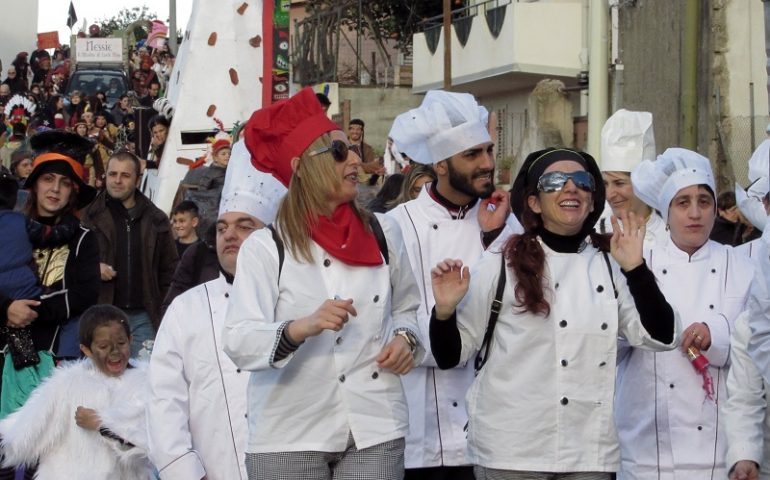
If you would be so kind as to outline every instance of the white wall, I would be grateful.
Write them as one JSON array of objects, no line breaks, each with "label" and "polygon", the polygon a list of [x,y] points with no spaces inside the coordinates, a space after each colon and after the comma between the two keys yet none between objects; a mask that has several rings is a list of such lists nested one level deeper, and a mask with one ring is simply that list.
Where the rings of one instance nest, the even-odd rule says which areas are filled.
[{"label": "white wall", "polygon": [[728,47],[725,56],[729,72],[729,86],[728,99],[730,111],[730,116],[750,116],[750,82],[754,83],[754,115],[768,115],[768,101],[765,44],[764,37],[764,6],[762,1],[733,1],[726,4],[726,31]]},{"label": "white wall", "polygon": [[[4,80],[9,66],[19,52],[25,51],[31,54],[36,48],[38,25],[38,0],[0,0],[0,11],[4,12],[2,24],[0,28],[0,57],[3,69],[0,78]],[[66,17],[62,17],[62,22],[66,22]]]}]

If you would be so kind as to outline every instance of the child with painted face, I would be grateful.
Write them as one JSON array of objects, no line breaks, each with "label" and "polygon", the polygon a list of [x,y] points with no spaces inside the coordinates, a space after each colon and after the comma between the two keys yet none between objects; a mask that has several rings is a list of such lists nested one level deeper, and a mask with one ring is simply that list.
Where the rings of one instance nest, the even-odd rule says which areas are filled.
[{"label": "child with painted face", "polygon": [[[150,479],[150,466],[146,454],[146,430],[145,403],[147,382],[146,365],[129,361],[130,335],[127,318],[121,310],[110,305],[96,305],[86,310],[81,317],[79,334],[80,348],[86,358],[61,367],[34,391],[24,406],[0,422],[0,433],[4,455],[4,466],[38,464],[36,479],[80,478],[101,479]],[[88,452],[88,461],[83,461],[83,452]]]}]

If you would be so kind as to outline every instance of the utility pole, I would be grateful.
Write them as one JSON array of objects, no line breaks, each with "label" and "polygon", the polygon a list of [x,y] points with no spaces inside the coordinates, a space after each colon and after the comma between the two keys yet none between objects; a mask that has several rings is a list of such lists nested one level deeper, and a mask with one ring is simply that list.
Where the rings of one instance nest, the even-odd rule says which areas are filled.
[{"label": "utility pole", "polygon": [[444,76],[443,87],[445,91],[450,91],[452,86],[451,61],[451,0],[443,0],[443,22],[444,44]]},{"label": "utility pole", "polygon": [[169,26],[168,47],[169,51],[175,55],[176,55],[177,51],[177,25],[176,4],[176,0],[169,0]]},{"label": "utility pole", "polygon": [[358,0],[358,20],[357,35],[356,40],[357,44],[356,49],[357,49],[356,54],[357,61],[356,62],[356,75],[360,85],[361,83],[361,76],[362,72],[361,65],[362,35],[362,0]]},{"label": "utility pole", "polygon": [[589,80],[588,129],[587,151],[596,158],[600,158],[600,136],[601,130],[608,116],[608,26],[609,6],[606,0],[591,0],[590,7]]}]

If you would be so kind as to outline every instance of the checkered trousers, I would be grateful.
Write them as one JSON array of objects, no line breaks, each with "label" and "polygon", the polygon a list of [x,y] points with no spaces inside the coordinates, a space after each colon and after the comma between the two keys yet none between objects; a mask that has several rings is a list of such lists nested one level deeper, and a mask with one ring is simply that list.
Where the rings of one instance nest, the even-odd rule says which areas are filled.
[{"label": "checkered trousers", "polygon": [[402,480],[404,475],[404,456],[405,442],[404,438],[386,442],[361,450],[357,449],[350,434],[347,449],[342,452],[323,452],[311,451],[264,453],[246,453],[245,460],[249,480]]},{"label": "checkered trousers", "polygon": [[613,474],[602,472],[586,472],[564,473],[532,472],[493,469],[477,466],[473,468],[476,480],[610,480]]}]

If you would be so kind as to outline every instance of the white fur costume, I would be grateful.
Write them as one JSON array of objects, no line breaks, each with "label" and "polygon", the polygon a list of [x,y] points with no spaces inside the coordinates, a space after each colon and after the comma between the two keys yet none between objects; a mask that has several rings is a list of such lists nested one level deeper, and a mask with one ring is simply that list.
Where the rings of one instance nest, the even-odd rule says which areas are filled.
[{"label": "white fur costume", "polygon": [[[5,466],[39,464],[36,480],[59,479],[129,480],[150,478],[149,464],[146,454],[146,439],[145,400],[147,396],[147,380],[146,363],[136,363],[134,368],[128,368],[121,377],[109,377],[98,371],[88,358],[59,367],[35,390],[24,406],[0,422],[0,431]],[[97,431],[86,430],[76,425],[74,417],[78,405],[94,409],[102,420],[102,425],[136,447],[123,446],[116,440],[104,437]]]}]

